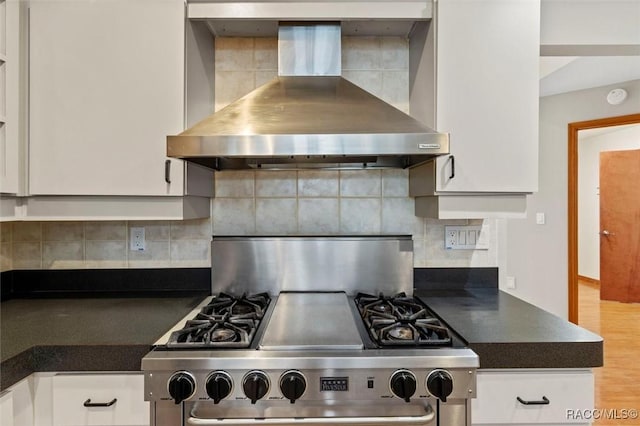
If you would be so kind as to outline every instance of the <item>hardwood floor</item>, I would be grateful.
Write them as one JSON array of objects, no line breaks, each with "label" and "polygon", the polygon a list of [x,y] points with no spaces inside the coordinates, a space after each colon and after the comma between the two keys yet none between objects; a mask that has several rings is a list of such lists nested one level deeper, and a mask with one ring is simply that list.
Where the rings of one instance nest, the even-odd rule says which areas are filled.
[{"label": "hardwood floor", "polygon": [[[634,409],[640,411],[640,303],[623,303],[611,301],[601,301],[599,297],[599,285],[580,280],[579,285],[579,325],[604,337],[604,367],[594,369],[595,381],[595,408],[600,409],[617,410],[618,414],[624,409]],[[593,424],[597,425],[640,425],[640,418],[634,419],[600,419]]]}]

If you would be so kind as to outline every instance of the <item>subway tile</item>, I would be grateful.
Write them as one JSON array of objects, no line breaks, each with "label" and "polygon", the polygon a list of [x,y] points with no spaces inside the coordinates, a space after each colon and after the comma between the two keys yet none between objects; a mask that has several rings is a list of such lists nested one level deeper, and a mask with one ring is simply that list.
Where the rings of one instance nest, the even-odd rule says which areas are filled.
[{"label": "subway tile", "polygon": [[181,240],[179,241],[171,241],[170,250],[171,264],[175,265],[195,267],[198,266],[210,266],[210,251],[211,243],[207,240]]},{"label": "subway tile", "polygon": [[221,109],[244,96],[254,89],[255,71],[219,71],[215,73],[215,85],[216,89],[215,96],[215,110],[217,111]]},{"label": "subway tile", "polygon": [[85,267],[90,268],[121,268],[126,267],[127,249],[128,249],[126,241],[85,241]]},{"label": "subway tile", "polygon": [[297,171],[258,171],[256,174],[256,197],[295,197],[297,194]]},{"label": "subway tile", "polygon": [[168,267],[170,263],[170,241],[147,241],[146,246],[144,251],[128,251],[128,267],[133,268],[156,267]]},{"label": "subway tile", "polygon": [[382,55],[381,62],[381,67],[386,70],[408,70],[409,66],[409,43],[406,38],[398,37],[381,37],[381,44]]},{"label": "subway tile", "polygon": [[276,37],[256,37],[254,40],[254,65],[256,70],[273,70],[277,71],[278,67],[278,41]]},{"label": "subway tile", "polygon": [[342,37],[342,70],[371,70],[380,69],[381,61],[380,37],[374,36],[368,37]]},{"label": "subway tile", "polygon": [[82,222],[43,222],[43,241],[82,241],[84,238],[84,227]]},{"label": "subway tile", "polygon": [[216,197],[243,198],[254,196],[255,178],[255,171],[224,171],[224,172],[215,172],[215,191]]},{"label": "subway tile", "polygon": [[215,69],[216,73],[222,71],[240,71],[249,70],[254,68],[254,39],[246,37],[215,37]]},{"label": "subway tile", "polygon": [[145,241],[168,241],[170,238],[170,223],[167,221],[128,221],[129,232],[130,235],[130,228],[137,227],[143,227],[145,230]]},{"label": "subway tile", "polygon": [[339,172],[335,171],[319,171],[306,170],[298,172],[298,197],[337,197],[339,194]]},{"label": "subway tile", "polygon": [[122,221],[115,222],[85,222],[85,226],[84,231],[86,240],[126,240],[127,236],[127,231],[126,222]]},{"label": "subway tile", "polygon": [[297,233],[297,200],[294,198],[277,198],[273,199],[267,198],[256,200],[256,231],[260,234],[284,234],[286,235]]},{"label": "subway tile", "polygon": [[340,171],[340,195],[344,197],[366,197],[381,196],[381,175],[380,170],[360,170],[356,171]]},{"label": "subway tile", "polygon": [[377,97],[382,98],[383,94],[383,72],[378,70],[346,70],[348,71],[343,71],[342,76],[357,86],[367,91]]},{"label": "subway tile", "polygon": [[381,98],[403,112],[409,113],[409,87],[408,72],[404,71],[384,71],[382,77],[383,81],[382,94]]},{"label": "subway tile", "polygon": [[368,198],[342,198],[340,201],[340,232],[343,234],[375,234],[380,233],[381,227],[381,204],[379,198],[372,199]]},{"label": "subway tile", "polygon": [[382,197],[408,197],[409,189],[409,175],[408,170],[393,169],[381,170],[382,180]]},{"label": "subway tile", "polygon": [[255,221],[254,198],[213,198],[213,235],[247,235],[255,233]]},{"label": "subway tile", "polygon": [[179,221],[173,221],[170,226],[171,232],[171,240],[177,240],[198,239],[205,240],[211,238],[211,223],[209,218],[201,219]]},{"label": "subway tile", "polygon": [[339,200],[335,198],[307,198],[298,200],[298,233],[303,234],[335,234],[339,232]]},{"label": "subway tile", "polygon": [[16,242],[12,244],[12,263],[14,269],[38,269],[42,267],[42,250],[40,242]]},{"label": "subway tile", "polygon": [[424,234],[424,230],[425,224],[424,219],[415,216],[414,211],[414,200],[407,197],[405,198],[384,198],[382,201],[382,224],[381,229],[382,233],[391,234],[409,234],[421,238]]},{"label": "subway tile", "polygon": [[[14,224],[10,222],[0,222],[0,243],[7,243],[12,241],[12,235],[14,228]],[[22,222],[18,222],[16,223],[20,223]]]},{"label": "subway tile", "polygon": [[13,225],[12,238],[13,242],[18,242],[41,241],[43,236],[42,233],[42,222],[17,222]]},{"label": "subway tile", "polygon": [[0,245],[0,272],[7,271],[13,269],[12,260],[12,244],[9,242],[2,242]]},{"label": "subway tile", "polygon": [[74,241],[70,242],[64,241],[45,241],[42,245],[42,260],[43,268],[48,269],[80,269],[84,267],[84,245],[82,241]]}]

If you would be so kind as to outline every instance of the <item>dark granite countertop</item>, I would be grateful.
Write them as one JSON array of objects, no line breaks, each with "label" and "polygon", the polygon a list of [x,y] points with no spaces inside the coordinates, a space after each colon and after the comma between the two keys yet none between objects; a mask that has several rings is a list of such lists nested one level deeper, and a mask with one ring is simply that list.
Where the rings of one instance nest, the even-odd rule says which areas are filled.
[{"label": "dark granite countertop", "polygon": [[601,337],[522,300],[494,288],[466,288],[451,290],[416,290],[415,295],[419,297],[468,343],[469,347],[479,355],[481,368],[585,368],[603,366],[603,342]]},{"label": "dark granite countertop", "polygon": [[153,343],[188,313],[202,300],[203,296],[194,297],[142,298],[75,298],[53,299],[14,299],[3,302],[0,306],[0,390],[5,389],[33,372],[40,371],[135,371],[140,369],[140,360],[150,349]]},{"label": "dark granite countertop", "polygon": [[[13,299],[1,303],[0,337],[1,373],[0,389],[5,389],[35,371],[136,371],[140,369],[140,360],[149,350],[152,344],[199,303],[204,296],[190,297],[138,298]],[[468,288],[455,290],[417,290],[416,295],[420,297],[459,334],[479,356],[481,368],[587,368],[601,366],[603,362],[602,338],[534,306],[494,288]]]}]

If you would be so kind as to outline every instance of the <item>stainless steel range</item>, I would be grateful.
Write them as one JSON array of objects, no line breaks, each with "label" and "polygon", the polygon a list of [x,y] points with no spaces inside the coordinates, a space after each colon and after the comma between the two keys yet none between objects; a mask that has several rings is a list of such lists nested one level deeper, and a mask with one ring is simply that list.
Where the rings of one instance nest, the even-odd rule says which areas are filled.
[{"label": "stainless steel range", "polygon": [[211,425],[393,425],[470,425],[470,398],[475,397],[478,357],[422,300],[413,297],[413,246],[410,236],[342,237],[214,237],[212,244],[212,296],[164,337],[142,361],[145,378],[145,399],[151,402],[152,426]]}]

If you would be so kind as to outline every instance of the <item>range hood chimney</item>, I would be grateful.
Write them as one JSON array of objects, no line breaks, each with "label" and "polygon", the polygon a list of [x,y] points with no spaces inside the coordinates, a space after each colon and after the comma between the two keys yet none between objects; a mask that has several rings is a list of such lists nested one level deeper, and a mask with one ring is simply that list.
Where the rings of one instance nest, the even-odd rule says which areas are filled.
[{"label": "range hood chimney", "polygon": [[236,169],[298,169],[317,168],[330,169],[405,168],[418,165],[449,152],[449,138],[447,134],[438,133],[406,114],[341,77],[341,28],[339,23],[280,23],[278,37],[278,77],[177,135],[167,137],[167,156],[194,162],[217,170]]}]

